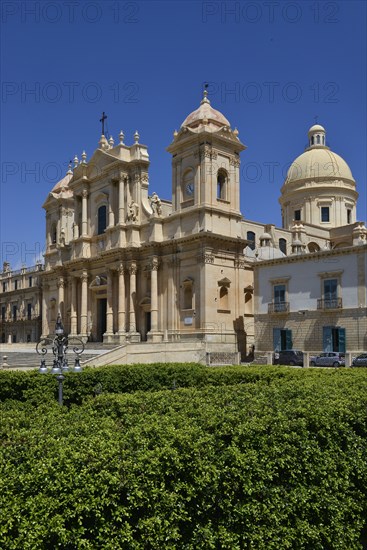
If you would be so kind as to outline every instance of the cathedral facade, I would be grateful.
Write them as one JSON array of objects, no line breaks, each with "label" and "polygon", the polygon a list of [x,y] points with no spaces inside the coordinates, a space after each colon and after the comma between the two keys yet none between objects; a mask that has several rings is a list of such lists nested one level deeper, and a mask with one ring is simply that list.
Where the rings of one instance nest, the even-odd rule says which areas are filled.
[{"label": "cathedral facade", "polygon": [[[262,266],[277,266],[281,262],[299,266],[303,258],[335,250],[342,255],[344,250],[366,244],[367,231],[363,223],[356,221],[357,189],[347,163],[327,146],[325,129],[317,124],[309,129],[307,150],[291,165],[281,191],[282,228],[245,219],[240,212],[240,155],[246,148],[239,138],[239,133],[221,113],[213,108],[205,91],[200,106],[186,117],[167,149],[172,157],[172,201],[162,200],[149,186],[149,154],[136,131],[133,145],[127,145],[121,131],[118,144],[102,135],[97,148],[88,162],[85,153],[75,158],[66,175],[50,192],[43,206],[46,212],[46,241],[45,264],[42,274],[42,336],[53,334],[57,314],[61,314],[67,332],[86,340],[124,347],[138,346],[153,350],[164,344],[182,347],[184,360],[190,360],[190,350],[199,344],[207,352],[233,353],[245,360],[251,357],[257,344],[255,334],[259,335],[260,348],[276,349],[266,323],[275,323],[272,314],[283,313],[277,305],[264,312],[263,298],[270,293],[261,276]],[[276,267],[270,278],[277,280]],[[7,299],[0,292],[0,301]],[[283,293],[281,302],[287,302]]]}]

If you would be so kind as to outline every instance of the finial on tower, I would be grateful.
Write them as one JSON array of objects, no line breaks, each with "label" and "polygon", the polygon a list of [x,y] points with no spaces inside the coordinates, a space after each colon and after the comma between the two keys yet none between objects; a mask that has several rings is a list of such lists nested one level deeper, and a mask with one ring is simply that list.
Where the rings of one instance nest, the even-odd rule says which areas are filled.
[{"label": "finial on tower", "polygon": [[119,134],[119,139],[120,145],[123,145],[124,143],[124,136],[125,138],[123,131],[121,130]]},{"label": "finial on tower", "polygon": [[102,114],[102,119],[101,117],[100,121],[102,124],[102,135],[105,135],[105,123],[104,125],[106,118],[107,120],[107,114],[106,116],[104,111]]},{"label": "finial on tower", "polygon": [[109,144],[111,148],[114,146],[114,140],[112,136],[109,138]]},{"label": "finial on tower", "polygon": [[134,142],[137,144],[139,141],[140,136],[137,130],[136,130],[134,134]]},{"label": "finial on tower", "polygon": [[76,168],[78,166],[79,162],[77,155],[76,154],[73,161],[74,163],[74,168]]},{"label": "finial on tower", "polygon": [[207,89],[209,85],[208,83],[205,83],[204,88],[203,94],[203,98],[201,102],[201,104],[205,103],[209,103],[210,105],[210,101],[207,96],[208,96],[208,91]]},{"label": "finial on tower", "polygon": [[81,156],[82,158],[82,164],[86,164],[86,161],[87,155],[84,149]]},{"label": "finial on tower", "polygon": [[68,165],[68,169],[67,174],[68,174],[72,175],[73,171],[72,173],[72,160],[70,160]]}]

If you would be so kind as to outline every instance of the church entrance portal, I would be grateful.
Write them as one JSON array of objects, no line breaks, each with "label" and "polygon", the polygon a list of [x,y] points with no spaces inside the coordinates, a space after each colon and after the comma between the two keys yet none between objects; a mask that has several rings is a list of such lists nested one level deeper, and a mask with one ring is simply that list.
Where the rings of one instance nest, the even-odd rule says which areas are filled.
[{"label": "church entrance portal", "polygon": [[106,331],[106,322],[107,304],[107,300],[106,298],[102,298],[97,300],[97,341],[103,341],[103,335]]},{"label": "church entrance portal", "polygon": [[143,341],[147,341],[147,334],[150,332],[151,328],[151,313],[150,311],[146,311],[145,314],[145,329],[142,335],[142,339]]}]

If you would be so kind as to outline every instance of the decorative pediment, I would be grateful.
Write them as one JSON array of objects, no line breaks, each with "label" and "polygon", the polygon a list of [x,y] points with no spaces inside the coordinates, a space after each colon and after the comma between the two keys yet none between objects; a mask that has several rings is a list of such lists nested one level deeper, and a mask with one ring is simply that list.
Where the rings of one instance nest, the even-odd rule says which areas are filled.
[{"label": "decorative pediment", "polygon": [[218,286],[223,287],[221,286],[228,287],[229,287],[231,283],[231,281],[227,278],[226,277],[224,278],[219,281],[218,282]]},{"label": "decorative pediment", "polygon": [[102,288],[100,287],[104,287],[107,286],[107,277],[104,275],[97,275],[93,280],[90,285],[89,288],[93,290],[97,290]]}]

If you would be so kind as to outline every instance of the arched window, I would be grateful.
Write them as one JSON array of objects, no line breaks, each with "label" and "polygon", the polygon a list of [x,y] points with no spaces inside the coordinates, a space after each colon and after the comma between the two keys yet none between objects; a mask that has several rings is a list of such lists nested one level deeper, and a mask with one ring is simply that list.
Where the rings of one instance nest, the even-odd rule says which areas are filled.
[{"label": "arched window", "polygon": [[254,232],[250,231],[248,231],[247,234],[247,240],[249,241],[247,246],[252,250],[254,250],[256,245],[256,236]]},{"label": "arched window", "polygon": [[317,135],[317,144],[320,144],[320,135]]},{"label": "arched window", "polygon": [[187,278],[183,283],[183,309],[193,309],[193,281],[191,278]]},{"label": "arched window", "polygon": [[226,199],[227,191],[227,182],[228,178],[227,173],[224,169],[220,169],[217,174],[217,199],[221,199],[224,200]]},{"label": "arched window", "polygon": [[314,136],[312,136],[311,139],[311,144],[314,145]]},{"label": "arched window", "polygon": [[316,243],[314,242],[310,242],[308,245],[308,249],[310,253],[316,252],[320,250],[320,246]]},{"label": "arched window", "polygon": [[193,198],[194,192],[194,172],[192,168],[188,168],[184,173],[182,180],[182,191],[184,199],[187,200]]},{"label": "arched window", "polygon": [[324,146],[325,142],[325,137],[323,134],[322,139],[322,143]]},{"label": "arched window", "polygon": [[51,242],[52,244],[56,244],[57,242],[57,224],[55,223],[53,223],[51,227]]},{"label": "arched window", "polygon": [[287,252],[287,243],[286,239],[282,238],[280,238],[279,241],[279,247],[280,251],[284,253],[286,256]]},{"label": "arched window", "polygon": [[106,205],[105,205],[98,207],[98,235],[103,234],[107,226],[107,209]]}]

